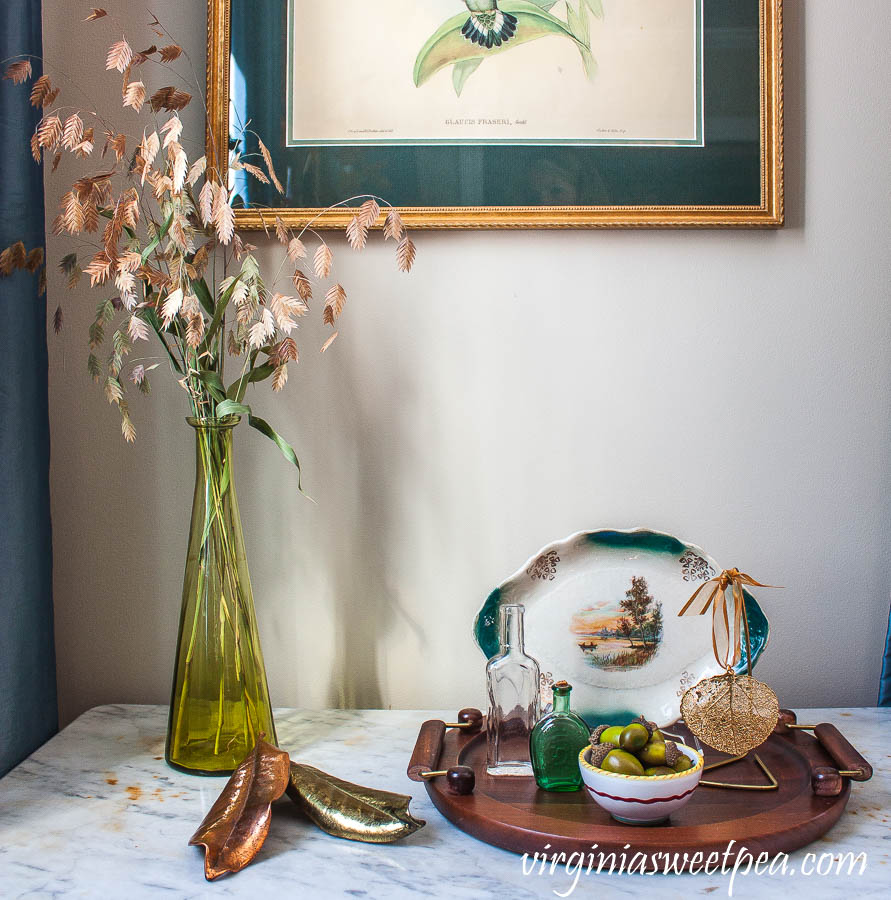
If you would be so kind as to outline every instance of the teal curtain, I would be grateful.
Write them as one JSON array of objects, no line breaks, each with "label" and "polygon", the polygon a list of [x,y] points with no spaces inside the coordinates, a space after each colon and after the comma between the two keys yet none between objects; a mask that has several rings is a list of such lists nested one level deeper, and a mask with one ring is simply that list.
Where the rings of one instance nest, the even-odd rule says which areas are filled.
[{"label": "teal curtain", "polygon": [[891,707],[891,613],[889,613],[889,624],[885,647],[880,685],[878,705]]},{"label": "teal curtain", "polygon": [[[0,280],[0,775],[4,774],[53,734],[57,727],[56,689],[51,584],[51,538],[49,508],[49,440],[47,386],[46,299],[38,296],[37,277],[22,271]],[[29,142],[38,114],[29,104],[30,86],[0,81],[0,146],[4,155],[0,183],[0,249],[22,239],[28,249],[44,245],[44,203],[41,171],[30,156]],[[0,6],[0,60],[24,54],[42,54],[41,0],[4,0]],[[33,58],[34,78],[41,74],[39,62]]]}]

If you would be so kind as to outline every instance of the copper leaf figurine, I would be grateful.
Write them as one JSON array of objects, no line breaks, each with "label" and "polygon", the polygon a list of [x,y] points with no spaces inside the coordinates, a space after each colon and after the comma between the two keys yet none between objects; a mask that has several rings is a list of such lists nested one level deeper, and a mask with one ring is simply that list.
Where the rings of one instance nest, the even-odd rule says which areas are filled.
[{"label": "copper leaf figurine", "polygon": [[205,878],[213,880],[225,874],[239,871],[250,863],[262,847],[269,830],[271,817],[271,804],[283,795],[288,785],[290,760],[287,753],[259,739],[254,749],[234,773],[189,843],[205,847]]}]

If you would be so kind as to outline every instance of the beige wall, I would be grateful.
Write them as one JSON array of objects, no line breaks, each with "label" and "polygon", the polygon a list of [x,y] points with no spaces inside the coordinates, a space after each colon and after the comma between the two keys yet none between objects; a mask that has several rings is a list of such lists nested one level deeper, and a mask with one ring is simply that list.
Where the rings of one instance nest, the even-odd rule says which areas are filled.
[{"label": "beige wall", "polygon": [[[483,701],[483,660],[469,634],[474,613],[489,590],[543,544],[585,527],[645,525],[675,533],[785,589],[761,594],[775,631],[760,668],[786,705],[869,705],[875,700],[889,600],[891,325],[889,314],[889,34],[891,7],[885,0],[817,0],[787,0],[787,176],[789,224],[782,232],[685,232],[475,233],[418,235],[419,262],[410,278],[394,273],[389,252],[376,245],[361,257],[341,255],[341,273],[351,293],[340,340],[323,359],[315,351],[323,332],[316,321],[302,330],[303,358],[284,395],[256,394],[252,402],[297,445],[316,506],[301,499],[284,460],[254,432],[238,434],[238,484],[274,704],[293,706],[457,707]],[[66,334],[50,339],[56,618],[61,706],[65,721],[98,702],[167,702],[192,484],[192,451],[180,389],[158,383],[152,398],[132,402],[140,439],[131,450],[119,438],[117,415],[85,374],[85,333],[97,300],[83,287],[68,295],[53,275],[49,302],[66,304]],[[118,81],[104,75],[95,35],[107,29],[79,25],[70,0],[45,0],[47,53],[107,109],[118,103]],[[204,4],[159,0],[153,7],[203,70]],[[144,3],[113,4],[142,21]],[[500,275],[463,281],[460,272],[489,270]],[[59,188],[51,180],[47,200],[54,208]],[[183,116],[198,136],[196,109]]]}]

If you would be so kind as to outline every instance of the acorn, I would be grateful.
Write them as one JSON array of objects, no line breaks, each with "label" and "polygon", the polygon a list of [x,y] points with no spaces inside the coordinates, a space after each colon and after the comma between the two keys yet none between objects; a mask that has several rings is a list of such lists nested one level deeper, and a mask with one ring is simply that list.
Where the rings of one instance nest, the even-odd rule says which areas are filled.
[{"label": "acorn", "polygon": [[687,771],[693,767],[693,764],[689,758],[684,754],[680,754],[673,767],[674,772],[683,772]]},{"label": "acorn", "polygon": [[666,747],[664,742],[649,741],[642,749],[637,752],[637,756],[645,766],[661,766],[666,764]]},{"label": "acorn", "polygon": [[650,735],[645,725],[639,722],[633,722],[621,731],[619,740],[619,744],[622,749],[626,751],[635,752],[641,750],[649,741]]},{"label": "acorn", "polygon": [[673,766],[681,754],[674,742],[670,741],[661,742],[657,741],[651,741],[637,753],[638,757],[645,766]]},{"label": "acorn", "polygon": [[600,734],[599,739],[601,743],[613,743],[618,745],[621,734],[623,730],[623,726],[609,726]]},{"label": "acorn", "polygon": [[642,724],[647,730],[650,740],[652,740],[654,733],[657,729],[655,723],[646,720],[644,716],[640,715],[632,722]]},{"label": "acorn", "polygon": [[631,753],[621,749],[613,749],[606,755],[599,767],[606,771],[620,774],[641,776],[644,775],[644,769],[639,760]]},{"label": "acorn", "polygon": [[593,745],[590,752],[590,761],[593,766],[600,767],[607,755],[612,751],[618,749],[617,745],[610,743],[599,744]]},{"label": "acorn", "polygon": [[644,774],[648,776],[659,776],[676,774],[674,769],[666,766],[656,766],[654,767],[649,767],[645,769]]},{"label": "acorn", "polygon": [[592,746],[600,743],[600,736],[611,727],[607,725],[603,724],[591,730],[590,735],[590,742]]}]

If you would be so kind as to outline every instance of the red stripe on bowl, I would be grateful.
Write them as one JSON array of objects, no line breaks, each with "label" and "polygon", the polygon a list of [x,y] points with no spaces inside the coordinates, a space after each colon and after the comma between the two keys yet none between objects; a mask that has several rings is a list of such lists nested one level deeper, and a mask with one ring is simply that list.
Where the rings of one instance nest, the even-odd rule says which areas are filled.
[{"label": "red stripe on bowl", "polygon": [[692,793],[696,789],[696,785],[688,791],[679,795],[664,797],[660,797],[645,799],[619,797],[597,791],[586,784],[587,790],[592,794],[616,801],[645,804],[650,804],[668,802],[682,799]]}]

